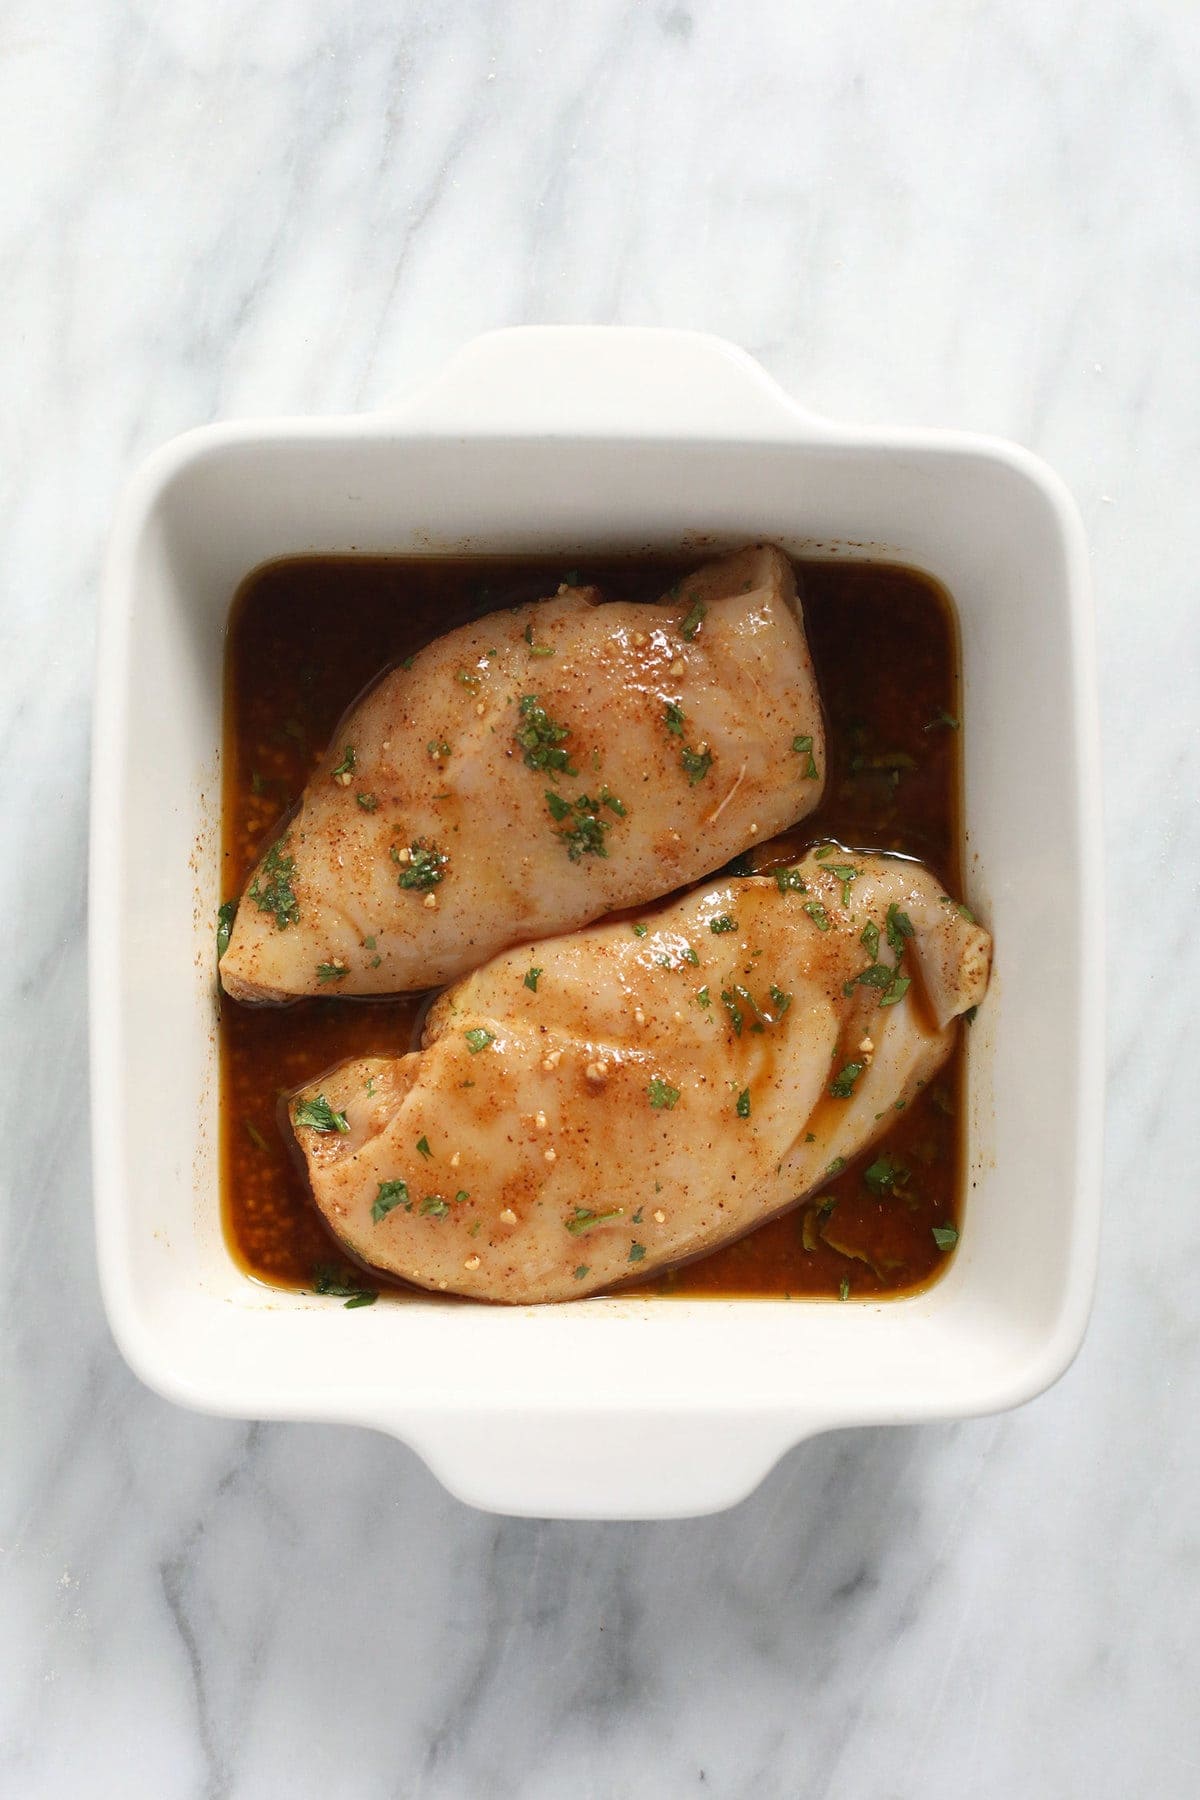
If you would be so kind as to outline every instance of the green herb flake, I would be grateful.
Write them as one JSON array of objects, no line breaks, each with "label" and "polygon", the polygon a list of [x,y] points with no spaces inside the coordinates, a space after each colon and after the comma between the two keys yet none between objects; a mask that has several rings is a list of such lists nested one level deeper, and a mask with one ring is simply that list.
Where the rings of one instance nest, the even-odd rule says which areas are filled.
[{"label": "green herb flake", "polygon": [[647,935],[648,927],[643,923],[636,923],[632,925],[633,934],[639,938],[643,938]]},{"label": "green herb flake", "polygon": [[681,1096],[681,1091],[671,1086],[660,1077],[654,1076],[646,1089],[652,1109],[673,1110]]},{"label": "green herb flake", "polygon": [[973,1024],[977,1016],[979,1006],[975,1005],[965,1010],[962,1016],[965,1022],[969,1025]]},{"label": "green herb flake", "polygon": [[900,1159],[890,1153],[884,1152],[863,1171],[863,1180],[870,1191],[879,1198],[896,1187],[904,1187],[911,1178],[911,1171]]},{"label": "green herb flake", "polygon": [[846,1063],[830,1083],[829,1093],[835,1098],[848,1098],[852,1095],[856,1081],[863,1072],[865,1064],[855,1061]]},{"label": "green herb flake", "polygon": [[636,1241],[631,1243],[628,1259],[629,1262],[634,1263],[639,1262],[644,1258],[646,1253],[645,1246]]},{"label": "green herb flake", "polygon": [[843,994],[848,997],[853,993],[855,987],[859,985],[879,989],[890,989],[897,980],[897,971],[892,965],[881,963],[873,963],[843,984]]},{"label": "green herb flake", "polygon": [[794,736],[791,747],[794,752],[807,758],[803,773],[803,779],[819,779],[819,772],[812,753],[813,745],[813,737],[809,734]]},{"label": "green herb flake", "polygon": [[884,1006],[890,1006],[896,1004],[903,999],[911,985],[910,978],[896,973],[887,991],[881,995],[879,1005]]},{"label": "green herb flake", "polygon": [[341,1270],[331,1265],[318,1265],[314,1271],[313,1282],[314,1292],[319,1295],[345,1298],[345,1309],[354,1309],[372,1304],[379,1298],[375,1291],[364,1288],[349,1270]]},{"label": "green herb flake", "polygon": [[293,1111],[293,1124],[323,1133],[335,1132],[348,1135],[350,1129],[345,1113],[334,1111],[324,1095],[320,1094],[315,1099],[298,1102]]},{"label": "green herb flake", "polygon": [[791,1005],[793,996],[783,991],[777,985],[772,984],[769,989],[770,998],[776,1010],[776,1017],[781,1018]]},{"label": "green herb flake", "polygon": [[699,955],[690,943],[686,943],[682,952],[683,960],[692,966],[699,966]]},{"label": "green herb flake", "polygon": [[790,891],[802,893],[807,892],[807,887],[800,875],[798,867],[777,869],[774,873],[777,886],[781,894]]},{"label": "green herb flake", "polygon": [[356,758],[353,746],[347,745],[344,749],[342,759],[339,764],[331,770],[332,777],[336,780],[344,777],[347,784],[356,767]]},{"label": "green herb flake", "polygon": [[416,1148],[418,1152],[427,1159],[431,1158],[432,1153],[426,1137],[422,1136],[416,1143]]},{"label": "green herb flake", "polygon": [[288,840],[284,838],[272,845],[250,887],[249,896],[257,905],[260,911],[273,913],[278,930],[282,930],[299,921],[300,911],[292,885],[295,868],[295,859],[284,855]]},{"label": "green herb flake", "polygon": [[940,1226],[933,1226],[932,1235],[937,1246],[944,1253],[954,1247],[958,1240],[958,1232],[954,1227]]},{"label": "green herb flake", "polygon": [[343,962],[335,961],[317,964],[316,971],[318,981],[324,984],[345,979],[349,972],[348,968]]},{"label": "green herb flake", "polygon": [[735,1035],[740,1037],[743,1029],[744,1017],[735,997],[735,993],[728,990],[721,990],[721,1000],[729,1015]]},{"label": "green herb flake", "polygon": [[727,934],[737,930],[737,921],[728,915],[721,915],[710,920],[710,931],[715,935]]},{"label": "green herb flake", "polygon": [[705,778],[713,762],[713,757],[707,749],[700,753],[690,747],[685,747],[681,753],[680,762],[689,779],[689,785],[694,786]]},{"label": "green herb flake", "polygon": [[368,813],[372,813],[378,808],[378,800],[374,793],[358,792],[356,796],[356,801],[359,808]]},{"label": "green herb flake", "polygon": [[685,714],[681,707],[673,703],[667,703],[663,716],[663,720],[669,732],[677,736],[682,736],[685,722]]},{"label": "green herb flake", "polygon": [[216,946],[218,963],[227,950],[237,912],[238,903],[236,899],[224,902],[219,908],[217,915]]},{"label": "green herb flake", "polygon": [[860,870],[849,864],[828,864],[829,871],[841,884],[841,905],[848,910],[850,906],[851,885],[861,874]]},{"label": "green herb flake", "polygon": [[552,721],[536,694],[525,694],[519,701],[520,724],[514,735],[516,743],[522,748],[524,765],[534,771],[573,776],[579,773],[571,764],[568,752],[560,746],[571,736],[571,728]]},{"label": "green herb flake", "polygon": [[695,599],[680,628],[682,637],[689,642],[694,640],[707,614],[707,606],[701,600]]},{"label": "green herb flake", "polygon": [[738,1118],[743,1119],[749,1118],[751,1113],[751,1104],[750,1091],[747,1087],[739,1093],[736,1104],[736,1114]]},{"label": "green herb flake", "polygon": [[476,1027],[468,1030],[463,1034],[471,1054],[477,1054],[489,1046],[494,1040],[494,1034],[482,1027]]},{"label": "green herb flake", "polygon": [[913,926],[909,917],[893,902],[888,907],[886,921],[886,932],[888,943],[898,958],[902,956],[905,941],[915,935]]},{"label": "green herb flake", "polygon": [[481,676],[465,669],[458,669],[455,674],[455,680],[473,694],[478,693],[481,685]]},{"label": "green herb flake", "polygon": [[582,794],[569,803],[548,789],[545,796],[552,817],[559,823],[570,818],[571,824],[556,834],[566,847],[571,861],[576,863],[589,853],[607,858],[605,839],[610,829],[608,822],[596,816],[605,804],[616,813],[624,814],[623,804],[604,789],[598,799]]},{"label": "green herb flake", "polygon": [[398,1206],[403,1206],[406,1211],[411,1211],[411,1203],[406,1182],[398,1179],[379,1183],[377,1196],[371,1207],[372,1220],[378,1223]]},{"label": "green herb flake", "polygon": [[823,861],[835,853],[838,847],[835,843],[825,843],[815,850],[814,855],[816,860]]},{"label": "green herb flake", "polygon": [[590,1272],[590,1265],[578,1265],[574,1271],[574,1279],[578,1281],[584,1279]]},{"label": "green herb flake", "polygon": [[439,1219],[447,1217],[450,1212],[450,1207],[446,1200],[440,1194],[431,1194],[424,1197],[418,1209],[419,1215]]},{"label": "green herb flake", "polygon": [[944,709],[939,709],[933,718],[924,727],[924,731],[929,732],[942,727],[956,732],[961,729],[961,722],[959,718]]},{"label": "green herb flake", "polygon": [[455,1195],[455,1203],[463,1203],[469,1201],[470,1195],[467,1190],[458,1190]]},{"label": "green herb flake", "polygon": [[828,916],[823,906],[820,902],[813,900],[804,903],[804,910],[813,920],[820,931],[827,932],[831,928]]},{"label": "green herb flake", "polygon": [[244,1118],[243,1123],[248,1139],[255,1148],[261,1152],[267,1152],[269,1148],[267,1141],[250,1118]]},{"label": "green herb flake", "polygon": [[877,960],[880,940],[879,926],[870,921],[863,929],[860,939],[873,963]]},{"label": "green herb flake", "polygon": [[850,1282],[848,1277],[843,1277],[839,1289],[839,1301],[844,1302],[849,1300],[851,1291]]},{"label": "green herb flake", "polygon": [[402,889],[428,892],[441,883],[444,878],[444,870],[450,858],[435,844],[427,844],[423,839],[410,844],[406,860],[401,854],[396,853],[394,859],[401,863],[401,872],[398,878],[399,885]]},{"label": "green herb flake", "polygon": [[843,1157],[837,1157],[828,1164],[824,1172],[824,1179],[833,1179],[845,1170],[848,1161]]},{"label": "green herb flake", "polygon": [[565,1227],[572,1235],[580,1235],[603,1223],[609,1222],[622,1216],[624,1209],[619,1207],[602,1213],[598,1213],[584,1208],[575,1207],[571,1218],[564,1221]]},{"label": "green herb flake", "polygon": [[955,910],[959,916],[969,923],[978,923],[976,917],[969,907],[964,903],[955,902],[951,896],[943,894],[939,897],[940,903]]},{"label": "green herb flake", "polygon": [[543,970],[540,966],[533,966],[525,973],[523,985],[531,991],[536,993],[538,988],[538,981]]},{"label": "green herb flake", "polygon": [[711,998],[708,986],[704,985],[697,993],[695,997],[702,1008],[709,1008],[711,1005]]},{"label": "green herb flake", "polygon": [[410,670],[415,660],[415,655],[409,655],[401,660],[400,667],[405,670]]}]

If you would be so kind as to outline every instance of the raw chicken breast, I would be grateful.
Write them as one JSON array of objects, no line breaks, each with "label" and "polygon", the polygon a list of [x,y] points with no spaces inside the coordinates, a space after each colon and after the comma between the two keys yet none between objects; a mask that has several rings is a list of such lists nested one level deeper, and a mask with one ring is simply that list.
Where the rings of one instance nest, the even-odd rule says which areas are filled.
[{"label": "raw chicken breast", "polygon": [[506,1302],[555,1301],[588,1294],[715,1248],[791,1205],[886,1130],[891,1111],[932,1077],[954,1046],[957,1015],[980,1002],[988,981],[991,939],[919,864],[828,848],[775,875],[707,885],[637,921],[611,921],[499,956],[440,996],[428,1016],[420,1052],[351,1062],[295,1096],[290,1114],[318,1207],[355,1257],[421,1286]]},{"label": "raw chicken breast", "polygon": [[791,567],[780,551],[761,546],[702,568],[659,604],[598,603],[597,590],[564,588],[548,601],[496,614],[451,632],[383,679],[347,717],[287,828],[257,867],[241,899],[220,972],[226,992],[243,1000],[278,1000],[321,992],[371,995],[443,984],[515,942],[580,926],[616,908],[646,903],[701,876],[808,813],[822,797],[825,760],[823,722]]}]

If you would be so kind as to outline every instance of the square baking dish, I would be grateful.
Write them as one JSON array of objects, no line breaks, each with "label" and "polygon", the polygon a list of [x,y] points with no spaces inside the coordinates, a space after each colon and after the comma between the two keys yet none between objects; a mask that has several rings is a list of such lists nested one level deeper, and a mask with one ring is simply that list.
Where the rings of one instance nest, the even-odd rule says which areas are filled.
[{"label": "square baking dish", "polygon": [[[1019,447],[953,433],[851,430],[803,412],[743,352],[712,337],[663,331],[558,328],[503,331],[477,340],[387,415],[240,423],[197,430],[163,447],[132,478],[116,519],[103,595],[95,725],[91,847],[91,1051],[98,1260],[108,1317],[123,1355],[147,1384],[179,1403],[230,1416],[359,1422],[410,1443],[454,1494],[495,1511],[566,1517],[668,1517],[716,1510],[743,1498],[792,1444],[823,1429],[979,1414],[1011,1406],[1046,1388],[1069,1364],[1085,1332],[1097,1254],[1103,1065],[1099,765],[1086,551],[1077,512],[1055,475]],[[438,555],[722,548],[765,537],[803,556],[870,557],[914,565],[941,580],[956,601],[962,643],[967,897],[995,935],[995,972],[968,1050],[968,1192],[961,1245],[941,1281],[913,1297],[876,1303],[611,1298],[512,1310],[418,1298],[359,1310],[259,1285],[237,1268],[224,1243],[219,1205],[214,940],[219,878],[223,644],[230,600],[245,574],[270,558],[318,551]]]}]

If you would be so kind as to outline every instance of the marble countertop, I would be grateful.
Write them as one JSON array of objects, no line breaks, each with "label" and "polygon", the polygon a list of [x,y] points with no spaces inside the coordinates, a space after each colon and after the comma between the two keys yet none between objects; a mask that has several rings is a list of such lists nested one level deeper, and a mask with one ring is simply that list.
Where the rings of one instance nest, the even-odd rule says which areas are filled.
[{"label": "marble countertop", "polygon": [[[515,0],[156,5],[144,0],[0,6],[3,603],[3,1178],[0,1269],[0,1793],[4,1800],[303,1796],[828,1796],[832,1800],[1171,1800],[1200,1793],[1200,1344],[1193,1281],[1200,1247],[1186,1031],[1197,987],[1200,484],[1200,14],[1191,0],[817,5]],[[99,1304],[91,1229],[84,1031],[85,824],[96,580],[114,497],[135,462],[172,433],[218,416],[376,407],[477,330],[514,322],[674,323],[732,336],[813,407],[851,420],[947,424],[1011,435],[1056,464],[1079,497],[1095,557],[1110,869],[1107,1215],[1095,1317],[1082,1355],[1054,1391],[1010,1417],[845,1435],[802,1445],[733,1513],[692,1522],[617,1526],[506,1521],[461,1507],[400,1444],[351,1429],[233,1423],[187,1415],[143,1390],[115,1353]]]}]

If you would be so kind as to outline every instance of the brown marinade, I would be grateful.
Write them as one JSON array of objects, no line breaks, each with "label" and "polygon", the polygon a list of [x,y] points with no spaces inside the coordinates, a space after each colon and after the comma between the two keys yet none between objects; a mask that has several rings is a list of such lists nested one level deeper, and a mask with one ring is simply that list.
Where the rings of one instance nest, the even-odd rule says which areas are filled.
[{"label": "brown marinade", "polygon": [[[569,571],[562,560],[403,559],[320,556],[276,561],[247,577],[232,605],[226,649],[223,775],[223,898],[237,895],[280,816],[293,805],[345,709],[380,672],[467,619],[549,593]],[[950,598],[926,575],[886,564],[832,559],[798,563],[806,624],[829,726],[829,772],[824,802],[793,835],[754,852],[757,869],[792,860],[810,842],[832,836],[853,848],[902,851],[929,864],[952,894],[961,892],[960,755],[957,634]],[[630,1291],[653,1295],[792,1297],[838,1295],[846,1282],[855,1298],[912,1291],[932,1279],[944,1261],[931,1228],[958,1222],[963,1177],[961,1044],[945,1071],[889,1129],[886,1140],[821,1190],[837,1204],[822,1223],[842,1248],[825,1243],[807,1206],[758,1228],[736,1243]],[[308,1288],[319,1264],[345,1264],[345,1255],[322,1223],[279,1127],[279,1096],[347,1057],[409,1050],[420,996],[393,1000],[317,999],[254,1009],[223,1000],[220,1011],[222,1221],[232,1253],[249,1273],[270,1284]],[[580,558],[578,577],[615,598],[653,600],[699,560]],[[879,1157],[890,1157],[900,1179],[880,1187]]]}]

